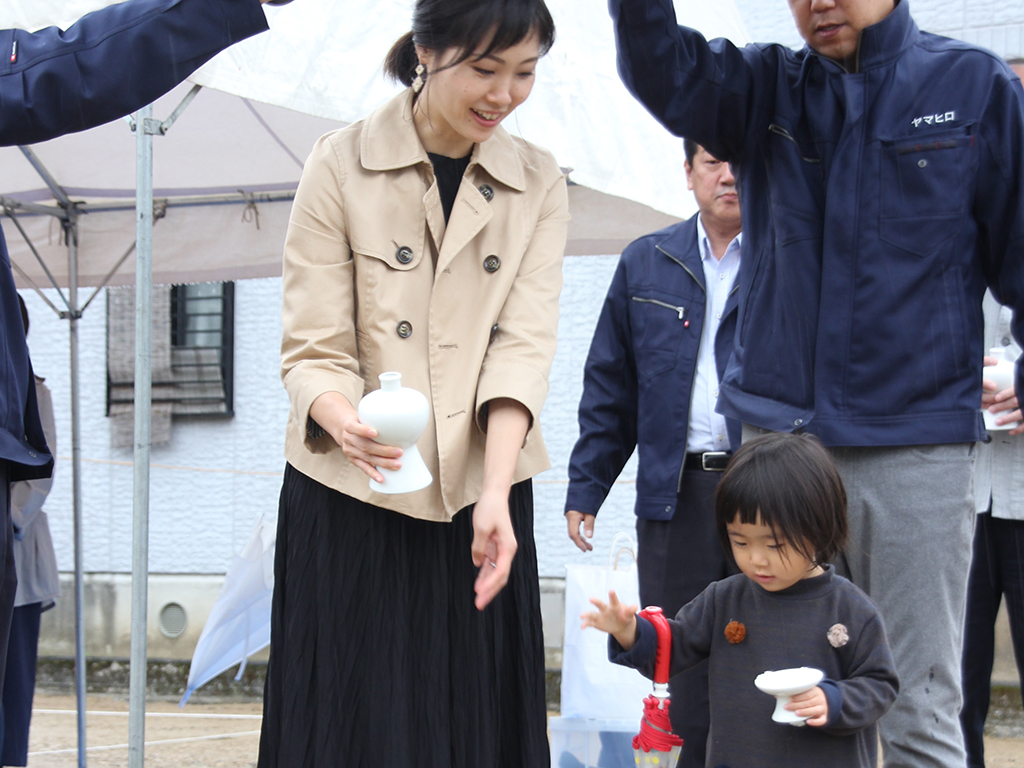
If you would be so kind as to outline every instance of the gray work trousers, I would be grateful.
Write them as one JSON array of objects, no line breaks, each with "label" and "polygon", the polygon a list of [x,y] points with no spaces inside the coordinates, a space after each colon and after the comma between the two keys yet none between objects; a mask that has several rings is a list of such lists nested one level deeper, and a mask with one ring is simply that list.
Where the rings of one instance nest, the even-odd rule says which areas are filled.
[{"label": "gray work trousers", "polygon": [[924,446],[832,449],[849,496],[850,542],[838,569],[869,594],[882,612],[900,681],[900,693],[893,707],[879,722],[885,768],[964,768],[966,759],[959,721],[961,703],[961,659],[967,583],[971,558],[975,513],[973,493],[974,443]]}]

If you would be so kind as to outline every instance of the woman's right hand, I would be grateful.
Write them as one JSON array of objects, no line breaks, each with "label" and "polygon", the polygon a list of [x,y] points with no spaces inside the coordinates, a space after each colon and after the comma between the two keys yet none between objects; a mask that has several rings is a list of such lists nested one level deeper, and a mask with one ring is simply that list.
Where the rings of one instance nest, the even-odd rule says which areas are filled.
[{"label": "woman's right hand", "polygon": [[349,461],[371,478],[379,482],[385,481],[378,468],[394,470],[401,468],[402,448],[375,443],[377,431],[359,421],[358,412],[345,396],[338,392],[325,392],[315,399],[310,408],[309,416],[329,434],[342,449]]}]

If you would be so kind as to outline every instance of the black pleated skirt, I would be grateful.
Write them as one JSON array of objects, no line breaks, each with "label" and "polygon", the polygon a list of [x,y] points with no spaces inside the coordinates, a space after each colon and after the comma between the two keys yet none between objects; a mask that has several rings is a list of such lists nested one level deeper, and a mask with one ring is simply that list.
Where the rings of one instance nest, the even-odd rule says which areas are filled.
[{"label": "black pleated skirt", "polygon": [[549,764],[544,691],[544,656],[533,523],[532,487],[529,481],[515,485],[510,495],[510,511],[519,547],[507,586],[483,612],[475,610],[473,585],[478,573],[471,560],[472,508],[463,509],[450,524],[419,520],[367,504],[327,488],[288,465],[281,494],[276,555],[271,640],[258,768],[546,768]]}]

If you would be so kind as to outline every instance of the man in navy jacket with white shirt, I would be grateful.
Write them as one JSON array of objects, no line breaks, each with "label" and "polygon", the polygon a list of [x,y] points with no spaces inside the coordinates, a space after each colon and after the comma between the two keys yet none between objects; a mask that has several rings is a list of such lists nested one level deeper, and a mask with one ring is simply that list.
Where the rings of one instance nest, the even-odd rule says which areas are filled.
[{"label": "man in navy jacket with white shirt", "polygon": [[[260,0],[132,0],[88,14],[66,31],[51,27],[34,33],[21,30],[0,30],[0,145],[21,145],[45,141],[65,133],[81,131],[118,118],[151,103],[224,48],[268,28]],[[0,229],[0,319],[2,323],[0,361],[0,659],[6,658],[8,632],[16,587],[8,486],[11,481],[49,477],[53,462],[40,424],[33,376],[5,240]],[[3,670],[0,664],[0,688],[3,683]]]},{"label": "man in navy jacket with white shirt", "polygon": [[[732,351],[736,317],[736,276],[740,264],[741,218],[735,180],[728,165],[689,140],[684,141],[688,184],[698,203],[699,213],[688,220],[638,239],[623,251],[600,315],[585,368],[583,394],[579,408],[580,436],[570,458],[566,514],[569,536],[581,550],[588,551],[597,512],[635,447],[639,454],[635,502],[640,598],[643,604],[660,606],[670,617],[711,583],[733,572],[718,540],[714,519],[714,494],[720,474],[740,437],[740,423],[714,412],[720,379]],[[679,768],[703,768],[709,727],[707,662],[671,679],[673,729],[685,740]]]},{"label": "man in navy jacket with white shirt", "polygon": [[986,287],[1015,310],[1014,334],[1024,338],[1024,97],[1019,80],[1000,58],[975,46],[921,32],[910,16],[909,0],[788,0],[798,29],[809,45],[799,52],[777,45],[735,46],[677,25],[671,0],[608,0],[617,38],[620,75],[633,93],[670,131],[702,141],[735,166],[742,195],[745,236],[735,350],[721,387],[719,410],[744,422],[744,432],[807,430],[832,448],[848,491],[851,540],[840,568],[877,603],[887,624],[901,685],[898,700],[880,724],[886,766],[963,768],[965,758],[957,717],[960,706],[960,652],[973,523],[972,474],[976,441],[981,439],[982,299]]}]

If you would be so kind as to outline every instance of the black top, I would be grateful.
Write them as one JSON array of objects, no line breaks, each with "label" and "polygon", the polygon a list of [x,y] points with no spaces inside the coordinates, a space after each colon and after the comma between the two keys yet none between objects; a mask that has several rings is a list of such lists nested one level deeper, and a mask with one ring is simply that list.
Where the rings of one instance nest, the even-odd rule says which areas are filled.
[{"label": "black top", "polygon": [[470,161],[471,153],[462,158],[452,158],[432,153],[427,154],[433,166],[437,182],[446,223],[448,222],[461,181]]}]

